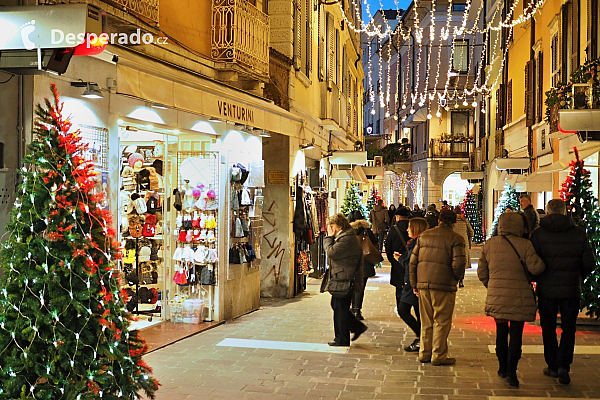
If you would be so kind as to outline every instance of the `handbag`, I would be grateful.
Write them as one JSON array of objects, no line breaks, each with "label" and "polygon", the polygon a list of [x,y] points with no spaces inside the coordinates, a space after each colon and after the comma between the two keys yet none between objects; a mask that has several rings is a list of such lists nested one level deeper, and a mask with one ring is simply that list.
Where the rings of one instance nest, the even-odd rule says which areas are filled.
[{"label": "handbag", "polygon": [[374,265],[378,264],[383,261],[383,257],[376,247],[372,242],[368,234],[363,235],[359,235],[358,237],[360,240],[363,253],[363,260],[368,263]]},{"label": "handbag", "polygon": [[529,272],[524,261],[523,260],[517,250],[509,239],[505,235],[501,235],[510,245],[513,249],[519,259],[520,262],[524,270],[527,281],[530,286],[531,290],[532,291],[535,303],[537,304],[537,295],[535,291],[534,287],[531,282],[532,280]]},{"label": "handbag", "polygon": [[[338,280],[331,280],[331,275],[329,277],[328,282],[326,286],[326,290],[334,297],[339,298],[344,298],[349,296],[353,289],[354,281],[358,272],[359,268],[361,268],[362,256],[355,270],[354,275],[352,279]],[[328,270],[329,274],[331,274],[330,269],[329,267]]]}]

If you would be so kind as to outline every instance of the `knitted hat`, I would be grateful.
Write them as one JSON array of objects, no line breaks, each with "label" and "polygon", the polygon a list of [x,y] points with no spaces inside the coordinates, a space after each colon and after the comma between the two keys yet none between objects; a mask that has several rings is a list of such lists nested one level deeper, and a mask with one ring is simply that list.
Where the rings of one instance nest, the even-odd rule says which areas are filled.
[{"label": "knitted hat", "polygon": [[133,168],[134,172],[139,172],[141,169],[142,165],[144,161],[144,157],[139,153],[132,153],[128,158],[128,163],[131,168]]},{"label": "knitted hat", "polygon": [[142,247],[140,250],[138,257],[138,261],[143,262],[150,261],[151,251],[150,247]]}]

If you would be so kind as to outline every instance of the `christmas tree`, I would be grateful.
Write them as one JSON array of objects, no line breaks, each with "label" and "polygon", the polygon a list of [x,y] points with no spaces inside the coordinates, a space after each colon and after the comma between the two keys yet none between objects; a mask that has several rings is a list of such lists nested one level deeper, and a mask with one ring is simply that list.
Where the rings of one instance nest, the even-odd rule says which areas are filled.
[{"label": "christmas tree", "polygon": [[499,217],[509,208],[513,211],[519,211],[520,209],[519,199],[517,193],[513,187],[508,184],[508,182],[505,182],[504,188],[494,212],[494,220],[491,228],[492,232],[496,232]]},{"label": "christmas tree", "polygon": [[594,196],[591,188],[590,171],[585,169],[583,160],[580,160],[577,148],[574,148],[576,159],[570,163],[570,172],[559,192],[561,199],[567,204],[567,212],[576,222],[580,226],[585,228],[591,245],[595,252],[596,258],[596,267],[592,274],[584,280],[582,287],[582,296],[581,307],[587,307],[586,314],[597,319],[600,315],[600,214],[598,211],[598,199]]},{"label": "christmas tree", "polygon": [[98,207],[103,195],[94,193],[93,167],[84,160],[83,153],[86,149],[77,132],[70,132],[71,123],[62,116],[62,106],[55,86],[51,85],[54,99],[45,101],[45,107],[37,104],[33,138],[21,172],[22,180],[7,229],[10,235],[0,254],[1,266],[4,271],[0,286],[0,399],[136,399],[142,389],[149,398],[154,399],[158,384],[149,367],[142,359],[148,348],[136,330],[129,331],[130,317],[124,310],[125,303],[115,265],[118,254],[118,243],[113,240],[114,232],[110,227],[110,213]]},{"label": "christmas tree", "polygon": [[355,181],[351,181],[349,186],[350,186],[345,195],[344,201],[341,208],[341,213],[347,217],[349,217],[352,212],[358,210],[363,216],[363,218],[366,217],[366,211],[361,199],[360,193],[359,186]]},{"label": "christmas tree", "polygon": [[374,185],[371,189],[370,195],[367,201],[366,210],[367,213],[371,213],[370,212],[377,203],[377,201],[381,199],[381,197],[376,187]]},{"label": "christmas tree", "polygon": [[472,189],[469,189],[466,194],[462,204],[461,205],[461,209],[465,217],[471,225],[474,231],[473,242],[476,243],[482,243],[484,238],[483,235],[481,213],[474,195]]}]

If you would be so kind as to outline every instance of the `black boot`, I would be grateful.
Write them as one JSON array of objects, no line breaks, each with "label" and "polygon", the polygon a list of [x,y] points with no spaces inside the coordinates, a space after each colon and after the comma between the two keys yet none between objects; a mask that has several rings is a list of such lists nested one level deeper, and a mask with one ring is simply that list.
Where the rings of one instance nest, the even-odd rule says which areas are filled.
[{"label": "black boot", "polygon": [[357,308],[353,310],[353,312],[355,316],[358,320],[364,320],[364,318],[361,312],[361,309],[359,308]]},{"label": "black boot", "polygon": [[505,378],[507,377],[507,368],[508,356],[508,352],[506,348],[502,348],[496,347],[496,355],[498,359],[498,362],[499,368],[497,372],[500,377]]},{"label": "black boot", "polygon": [[521,349],[517,350],[509,350],[508,356],[507,369],[507,381],[510,386],[517,387],[519,386],[519,382],[517,378],[517,368],[519,360],[521,356]]}]

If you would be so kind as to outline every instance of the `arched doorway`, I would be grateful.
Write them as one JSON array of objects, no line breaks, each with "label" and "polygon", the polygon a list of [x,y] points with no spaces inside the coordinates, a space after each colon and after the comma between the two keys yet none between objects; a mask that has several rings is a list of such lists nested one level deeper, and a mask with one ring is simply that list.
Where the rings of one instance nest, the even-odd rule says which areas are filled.
[{"label": "arched doorway", "polygon": [[461,205],[464,198],[468,189],[470,189],[472,185],[466,180],[461,179],[459,171],[451,174],[444,180],[443,187],[443,200],[447,200],[449,205],[453,207]]}]

